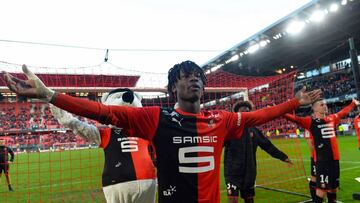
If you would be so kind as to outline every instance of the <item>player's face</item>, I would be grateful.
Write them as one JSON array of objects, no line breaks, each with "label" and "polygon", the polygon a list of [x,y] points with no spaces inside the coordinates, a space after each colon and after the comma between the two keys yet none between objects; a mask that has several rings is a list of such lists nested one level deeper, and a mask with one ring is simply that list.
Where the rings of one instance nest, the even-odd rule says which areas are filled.
[{"label": "player's face", "polygon": [[325,100],[321,100],[319,101],[315,103],[314,103],[313,107],[313,111],[321,114],[327,114],[328,112],[328,108]]},{"label": "player's face", "polygon": [[0,140],[0,146],[4,146],[5,145],[5,141],[4,140]]},{"label": "player's face", "polygon": [[181,70],[180,73],[179,78],[175,84],[174,89],[173,91],[177,91],[176,92],[178,99],[186,101],[193,102],[199,101],[203,93],[203,83],[201,79],[201,74],[198,72],[189,73],[185,73]]},{"label": "player's face", "polygon": [[246,107],[244,106],[239,108],[239,112],[250,112],[250,111],[249,107]]}]

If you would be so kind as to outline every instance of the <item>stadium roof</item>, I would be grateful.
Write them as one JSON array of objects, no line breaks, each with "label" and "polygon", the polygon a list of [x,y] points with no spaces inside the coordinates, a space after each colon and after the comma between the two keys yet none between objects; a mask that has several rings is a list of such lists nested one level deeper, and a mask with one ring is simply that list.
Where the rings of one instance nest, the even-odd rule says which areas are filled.
[{"label": "stadium roof", "polygon": [[285,68],[286,69],[296,68],[302,70],[327,65],[331,62],[349,58],[349,46],[348,39],[353,36],[355,40],[355,47],[360,51],[360,1],[356,0],[336,0],[332,1],[326,0],[314,0],[257,33],[251,37],[241,42],[225,52],[211,60],[202,67],[208,70],[215,70],[219,68],[236,74],[247,75],[274,75],[276,70]]}]

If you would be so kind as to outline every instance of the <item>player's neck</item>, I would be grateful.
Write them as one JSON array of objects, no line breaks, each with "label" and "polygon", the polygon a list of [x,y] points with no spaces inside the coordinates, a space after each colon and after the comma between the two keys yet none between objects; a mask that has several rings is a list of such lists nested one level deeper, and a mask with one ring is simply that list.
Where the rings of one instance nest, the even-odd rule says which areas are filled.
[{"label": "player's neck", "polygon": [[313,115],[313,117],[320,119],[321,119],[325,118],[326,114],[324,113],[314,112]]},{"label": "player's neck", "polygon": [[182,111],[189,113],[197,114],[200,113],[200,101],[192,102],[180,100],[178,101],[179,107],[179,109]]}]

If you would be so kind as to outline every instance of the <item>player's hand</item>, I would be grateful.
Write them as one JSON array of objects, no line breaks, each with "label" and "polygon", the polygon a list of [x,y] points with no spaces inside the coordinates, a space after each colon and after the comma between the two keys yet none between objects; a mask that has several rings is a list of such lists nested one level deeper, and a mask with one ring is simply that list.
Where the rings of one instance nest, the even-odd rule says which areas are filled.
[{"label": "player's hand", "polygon": [[68,125],[72,120],[74,117],[68,112],[54,106],[55,105],[50,105],[50,109],[53,115],[58,121],[61,125],[68,126]]},{"label": "player's hand", "polygon": [[357,106],[359,105],[359,101],[355,99],[352,99],[352,102],[355,103],[356,107]]},{"label": "player's hand", "polygon": [[293,162],[288,158],[285,160],[283,161],[287,163],[289,167],[293,166]]},{"label": "player's hand", "polygon": [[319,89],[308,92],[306,92],[306,88],[305,86],[295,94],[295,98],[297,98],[298,99],[300,104],[303,105],[308,105],[319,99],[322,92]]},{"label": "player's hand", "polygon": [[33,73],[28,69],[26,65],[22,65],[22,69],[27,78],[27,80],[22,80],[13,76],[8,73],[4,71],[2,71],[3,79],[5,80],[6,84],[11,91],[14,92],[19,95],[28,97],[32,98],[36,98],[44,100],[48,102],[50,101],[55,92],[52,90],[46,87],[40,79]]}]

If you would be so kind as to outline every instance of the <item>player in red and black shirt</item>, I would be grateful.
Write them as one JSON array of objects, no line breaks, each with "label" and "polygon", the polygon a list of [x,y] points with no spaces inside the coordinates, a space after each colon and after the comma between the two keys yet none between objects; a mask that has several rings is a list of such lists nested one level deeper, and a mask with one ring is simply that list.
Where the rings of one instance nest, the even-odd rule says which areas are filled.
[{"label": "player in red and black shirt", "polygon": [[[269,139],[265,137],[261,131],[255,127],[244,128],[243,134],[240,139],[234,139],[225,141],[224,148],[224,175],[227,188],[228,202],[231,203],[238,203],[239,190],[242,199],[244,199],[245,203],[253,203],[255,195],[255,181],[257,172],[256,165],[256,153],[258,146],[270,155],[275,158],[292,165],[291,161],[286,154],[273,145]],[[250,112],[253,107],[252,103],[249,101],[241,101],[234,104],[233,112]]]},{"label": "player in red and black shirt", "polygon": [[7,73],[2,73],[9,89],[18,94],[30,97],[40,98],[72,113],[97,120],[104,124],[111,124],[132,132],[131,136],[137,136],[152,141],[155,146],[157,158],[158,190],[159,202],[189,202],[216,203],[220,201],[219,175],[221,154],[223,145],[225,139],[238,138],[242,135],[243,129],[248,126],[260,125],[295,109],[303,104],[309,104],[320,96],[320,91],[305,93],[304,89],[298,93],[294,99],[276,106],[252,112],[233,113],[224,111],[200,111],[200,99],[203,93],[206,80],[203,70],[196,64],[190,61],[185,61],[170,68],[168,76],[168,92],[177,99],[179,109],[154,107],[137,108],[114,106],[105,106],[100,103],[56,93],[47,87],[32,73],[23,65],[23,70],[29,79],[24,81],[14,77]]},{"label": "player in red and black shirt", "polygon": [[356,133],[358,140],[358,147],[360,151],[360,115],[356,116],[358,117],[355,117],[354,121],[354,125]]},{"label": "player in red and black shirt", "polygon": [[[6,146],[5,144],[5,140],[1,139],[0,140],[0,177],[1,177],[3,170],[4,172],[8,186],[9,191],[12,192],[13,190],[12,186],[11,185],[11,181],[9,171],[9,160],[12,164],[14,160],[14,153],[11,148]],[[10,160],[9,157],[9,153],[10,155]]]},{"label": "player in red and black shirt", "polygon": [[284,115],[285,118],[298,124],[304,128],[310,131],[313,139],[316,167],[316,198],[315,202],[322,202],[325,195],[327,194],[329,202],[336,202],[336,192],[339,185],[339,178],[340,174],[339,167],[339,152],[336,137],[336,127],[339,123],[342,117],[346,115],[358,104],[358,100],[353,100],[351,104],[347,106],[339,112],[335,114],[328,115],[328,108],[325,99],[320,99],[312,104],[312,108],[313,112],[312,116],[302,117]]}]

